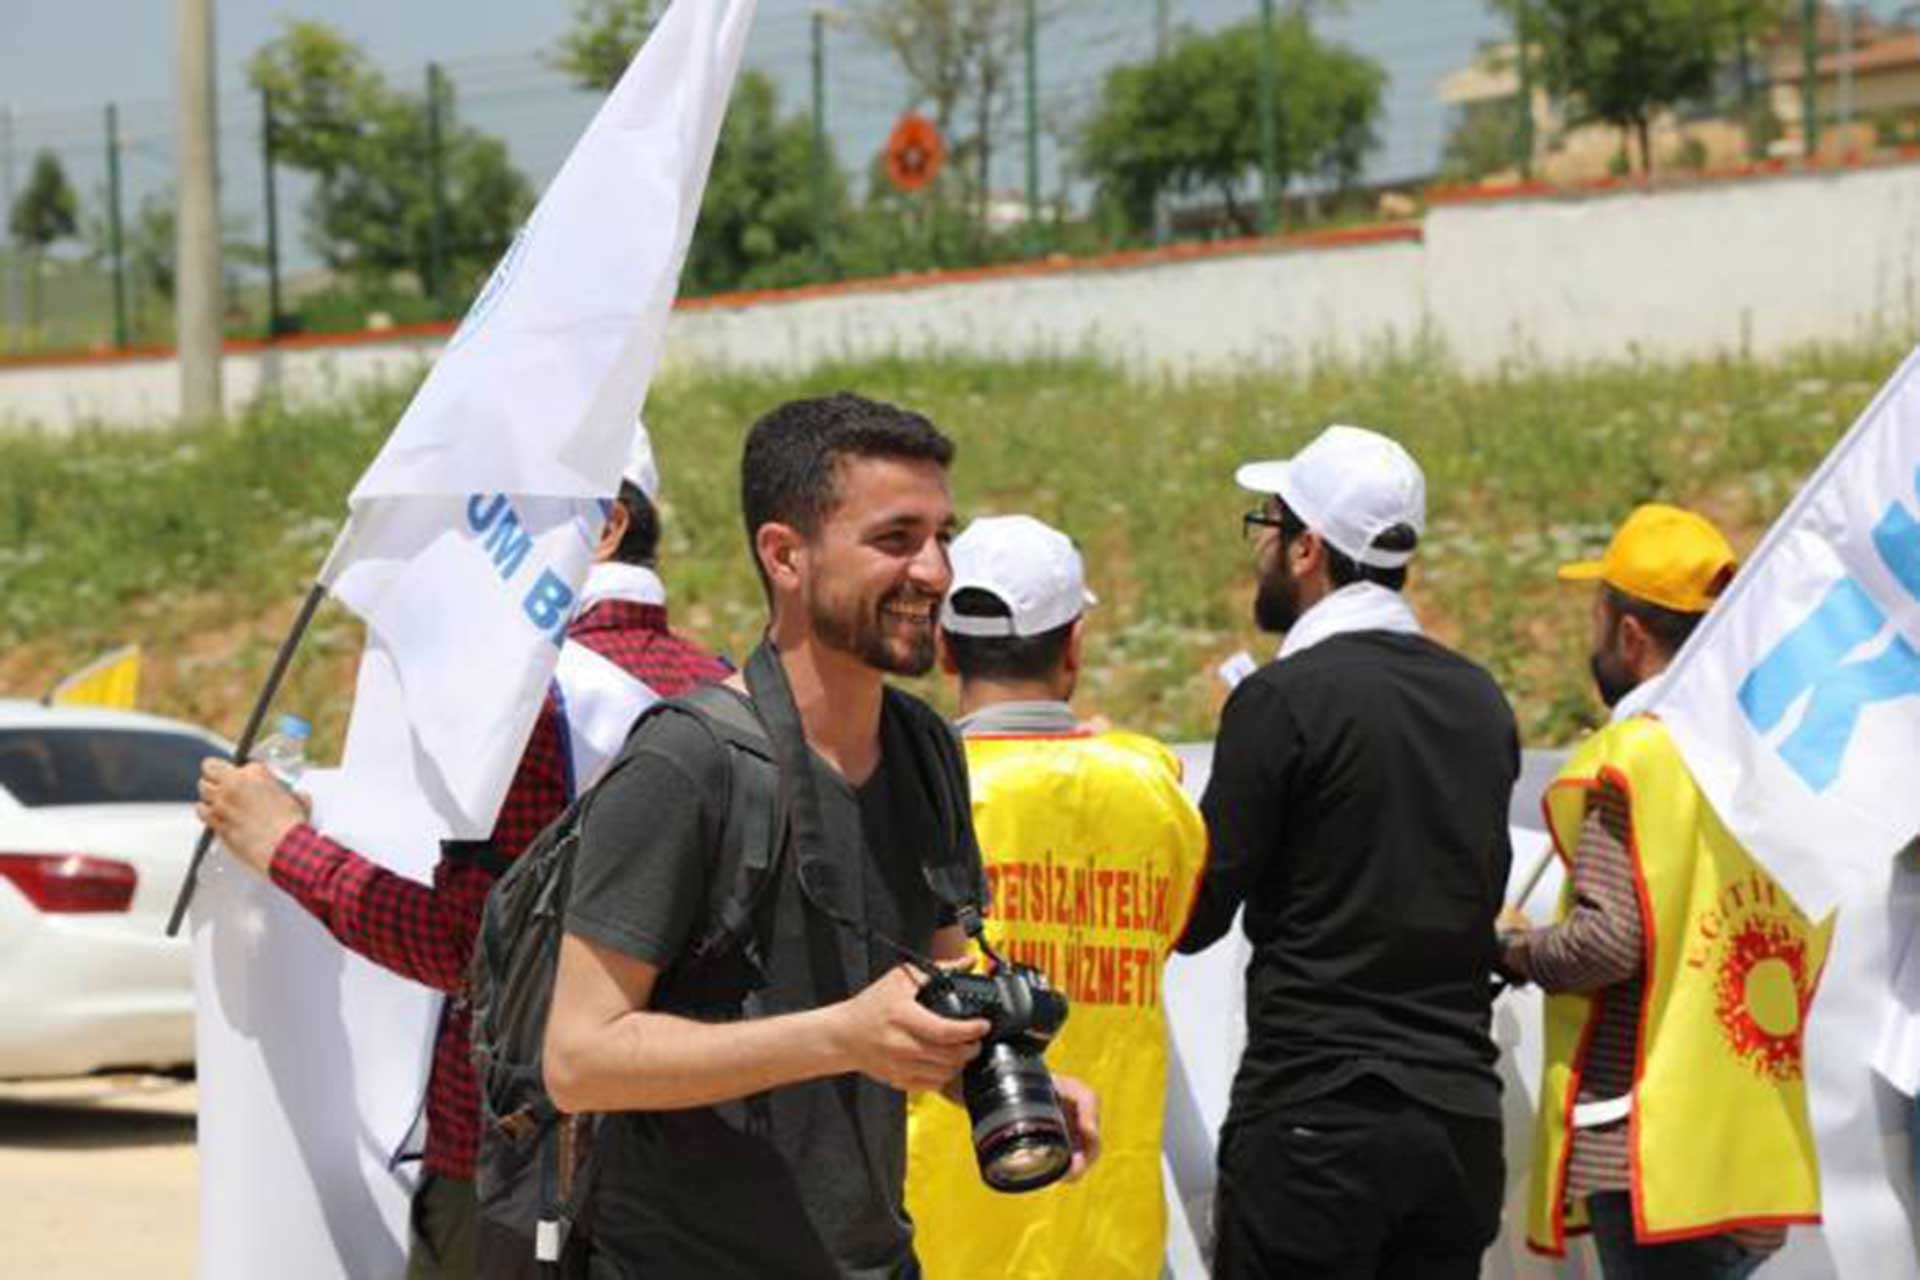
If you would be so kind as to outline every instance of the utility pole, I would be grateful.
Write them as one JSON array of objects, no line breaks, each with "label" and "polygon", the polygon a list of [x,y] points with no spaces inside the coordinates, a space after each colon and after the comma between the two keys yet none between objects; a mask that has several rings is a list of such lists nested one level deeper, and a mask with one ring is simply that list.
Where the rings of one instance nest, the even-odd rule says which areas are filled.
[{"label": "utility pole", "polygon": [[1042,244],[1039,149],[1038,68],[1038,39],[1037,0],[1025,0],[1026,149],[1027,223],[1027,245],[1029,253],[1038,253]]},{"label": "utility pole", "polygon": [[176,260],[176,333],[181,376],[181,410],[184,421],[205,424],[221,417],[222,271],[218,215],[218,179],[215,101],[213,0],[176,0],[176,24],[178,104],[176,165],[178,180]]},{"label": "utility pole", "polygon": [[1274,0],[1261,0],[1259,79],[1260,106],[1259,127],[1261,178],[1260,227],[1262,233],[1271,235],[1276,231],[1279,199],[1279,184],[1277,168],[1277,76],[1275,40]]},{"label": "utility pole", "polygon": [[1171,0],[1156,0],[1155,49],[1156,59],[1165,57],[1170,48],[1171,32]]},{"label": "utility pole", "polygon": [[442,72],[438,62],[429,62],[427,66],[427,119],[428,175],[431,205],[426,279],[423,283],[425,292],[442,311],[446,307],[446,206],[443,177],[441,96]]},{"label": "utility pole", "polygon": [[108,177],[108,232],[112,279],[114,347],[124,349],[128,344],[128,323],[121,205],[122,199],[117,104],[109,103],[105,109],[106,145]]},{"label": "utility pole", "polygon": [[262,118],[261,129],[266,243],[265,248],[267,280],[267,312],[265,336],[270,342],[282,332],[282,306],[276,184],[277,124],[270,90],[263,86],[260,92]]},{"label": "utility pole", "polygon": [[1813,162],[1817,155],[1819,138],[1817,97],[1818,43],[1817,21],[1818,17],[1818,0],[1803,0],[1802,27],[1802,118],[1804,157],[1808,163]]},{"label": "utility pole", "polygon": [[[16,198],[15,183],[14,110],[11,103],[0,104],[0,206],[0,217],[9,218]],[[7,332],[7,349],[13,346],[23,326],[17,244],[6,246],[6,279],[5,283]]]},{"label": "utility pole", "polygon": [[1535,145],[1533,66],[1531,52],[1529,10],[1526,0],[1519,0],[1515,7],[1515,51],[1519,99],[1515,138],[1515,146],[1518,169],[1523,179],[1533,178],[1533,156]]}]

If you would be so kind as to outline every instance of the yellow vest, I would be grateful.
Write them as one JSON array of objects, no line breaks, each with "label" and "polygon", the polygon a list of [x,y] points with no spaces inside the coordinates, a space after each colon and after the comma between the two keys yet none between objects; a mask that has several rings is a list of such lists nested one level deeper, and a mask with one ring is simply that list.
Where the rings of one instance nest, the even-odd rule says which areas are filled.
[{"label": "yellow vest", "polygon": [[[1634,877],[1645,926],[1645,983],[1629,1124],[1630,1177],[1637,1239],[1650,1243],[1710,1235],[1742,1226],[1818,1222],[1820,1211],[1819,1173],[1806,1096],[1802,1036],[1831,938],[1832,918],[1816,928],[1768,873],[1737,844],[1696,786],[1663,724],[1638,716],[1601,729],[1579,748],[1549,790],[1544,804],[1557,852],[1570,865],[1590,792],[1603,781],[1628,797]],[[1565,1204],[1569,1139],[1587,1043],[1600,1005],[1592,995],[1566,993],[1547,998],[1542,1094],[1533,1152],[1528,1243],[1555,1256],[1564,1252],[1566,1231],[1585,1227],[1585,1204]],[[1560,902],[1563,919],[1573,903],[1571,879]]]},{"label": "yellow vest", "polygon": [[916,1226],[916,1251],[930,1280],[973,1280],[980,1277],[1158,1277],[1167,1230],[1161,1176],[1161,1140],[1167,1065],[1167,1029],[1160,991],[1163,962],[1185,924],[1208,847],[1203,822],[1179,786],[1180,765],[1168,748],[1137,734],[1109,733],[1096,736],[969,738],[966,743],[975,822],[991,889],[988,939],[1007,958],[1040,968],[1070,1000],[1069,1020],[1046,1056],[1051,1069],[1086,1080],[1100,1097],[1101,1156],[1084,1179],[1025,1194],[990,1191],[980,1179],[964,1111],[942,1097],[917,1096],[909,1109],[907,1205]]}]

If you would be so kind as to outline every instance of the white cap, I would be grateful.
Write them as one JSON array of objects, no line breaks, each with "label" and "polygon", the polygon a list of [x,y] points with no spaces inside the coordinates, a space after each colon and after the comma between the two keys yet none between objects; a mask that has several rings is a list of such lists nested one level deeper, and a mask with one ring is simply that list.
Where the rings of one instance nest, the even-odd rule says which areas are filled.
[{"label": "white cap", "polygon": [[[1071,622],[1098,600],[1085,588],[1081,556],[1067,536],[1028,515],[977,518],[950,546],[953,581],[941,611],[940,626],[953,634],[977,637],[1029,637],[1051,631]],[[1008,607],[1010,616],[980,617],[957,614],[951,606],[952,593],[971,588],[992,594]]]},{"label": "white cap", "polygon": [[1402,568],[1412,558],[1412,550],[1386,550],[1372,545],[1377,536],[1396,525],[1408,525],[1417,536],[1424,534],[1426,507],[1424,474],[1400,444],[1376,432],[1347,425],[1330,425],[1291,459],[1249,463],[1237,469],[1236,483],[1254,492],[1276,495],[1311,529],[1339,551],[1360,564],[1386,569]]},{"label": "white cap", "polygon": [[634,485],[652,502],[659,502],[660,478],[648,431],[643,421],[637,422],[628,460],[622,474],[622,479]]}]

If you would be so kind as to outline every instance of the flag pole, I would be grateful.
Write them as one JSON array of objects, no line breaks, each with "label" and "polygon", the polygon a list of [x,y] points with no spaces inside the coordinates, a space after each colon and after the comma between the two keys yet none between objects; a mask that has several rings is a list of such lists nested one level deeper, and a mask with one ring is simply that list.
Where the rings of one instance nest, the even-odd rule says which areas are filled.
[{"label": "flag pole", "polygon": [[1511,901],[1514,908],[1522,908],[1536,888],[1556,856],[1556,851],[1550,840],[1529,873],[1516,897]]},{"label": "flag pole", "polygon": [[[327,592],[323,574],[311,587],[289,631],[283,640],[262,688],[245,724],[234,753],[234,763],[241,764],[247,760],[265,715],[278,691],[297,648]],[[198,871],[213,841],[212,828],[203,827],[166,927],[167,937],[176,936],[183,921],[197,885]]]}]

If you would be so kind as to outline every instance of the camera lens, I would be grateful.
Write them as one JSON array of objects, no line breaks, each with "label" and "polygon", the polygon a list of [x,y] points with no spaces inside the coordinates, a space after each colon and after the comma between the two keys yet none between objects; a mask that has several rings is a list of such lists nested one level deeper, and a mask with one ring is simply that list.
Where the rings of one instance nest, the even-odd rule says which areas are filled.
[{"label": "camera lens", "polygon": [[963,1072],[963,1090],[972,1125],[973,1143],[983,1179],[998,1191],[1017,1193],[1047,1186],[1065,1174],[1071,1162],[1071,1140],[1048,1070],[1039,1055],[1023,1053],[1011,1043],[990,1043]]}]

